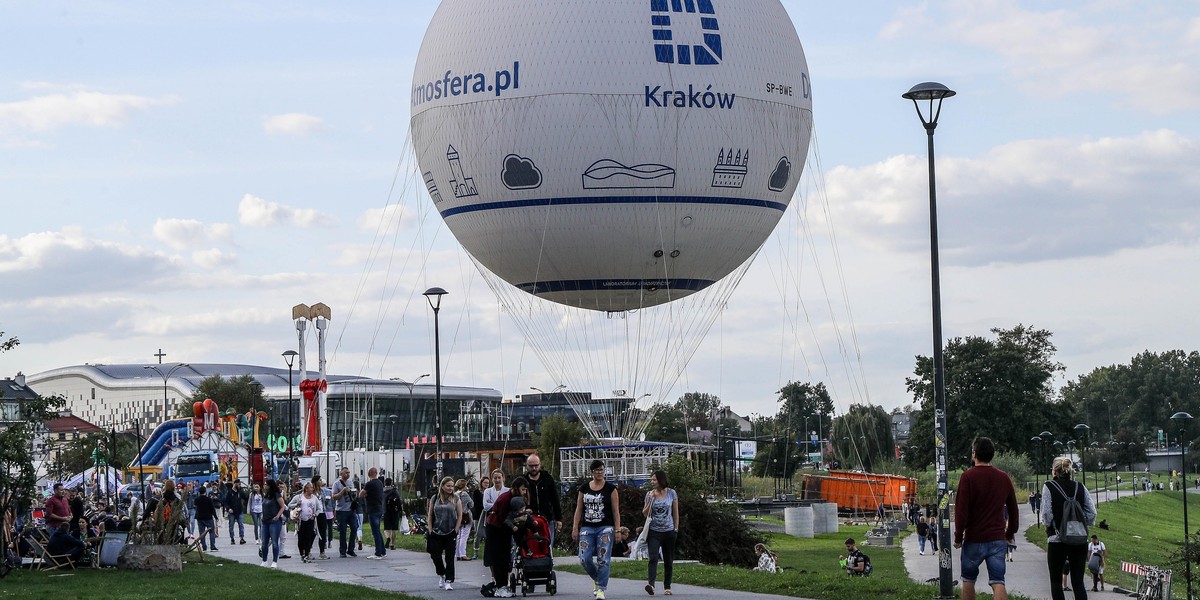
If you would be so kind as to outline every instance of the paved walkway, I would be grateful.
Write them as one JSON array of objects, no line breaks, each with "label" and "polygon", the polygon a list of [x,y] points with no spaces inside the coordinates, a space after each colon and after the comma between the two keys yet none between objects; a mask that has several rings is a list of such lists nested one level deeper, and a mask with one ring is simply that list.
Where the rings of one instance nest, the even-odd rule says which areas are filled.
[{"label": "paved walkway", "polygon": [[[1034,516],[1030,505],[1026,502],[1021,504],[1020,527],[1016,537],[1017,549],[1013,556],[1013,562],[1007,563],[1006,584],[1007,591],[1035,599],[1050,599],[1049,579],[1046,552],[1037,546],[1025,541],[1025,533],[1029,527],[1035,525]],[[914,533],[904,538],[902,545],[906,567],[913,580],[923,582],[939,577],[938,557],[927,546],[925,556],[920,555],[917,537]],[[1114,592],[1111,584],[1106,585],[1106,592],[1090,592],[1091,575],[1085,571],[1085,579],[1088,583],[1089,597],[1110,598],[1124,596]],[[953,579],[960,582],[960,555],[958,549],[952,549]],[[1116,499],[1116,493],[1105,490],[1093,495],[1097,504]],[[986,568],[983,568],[976,590],[990,593],[990,587],[985,584]],[[1111,561],[1106,571],[1119,569],[1119,563]],[[1099,512],[1099,519],[1104,519],[1103,508]],[[1190,488],[1191,494],[1198,491],[1194,488]],[[1123,492],[1122,496],[1132,495]]]},{"label": "paved walkway", "polygon": [[[420,597],[443,600],[450,598],[480,598],[479,588],[492,578],[481,560],[456,562],[456,573],[453,591],[438,590],[438,580],[430,556],[425,553],[391,549],[384,560],[371,560],[364,558],[373,552],[369,549],[359,552],[357,558],[338,558],[335,541],[332,559],[306,564],[299,560],[296,534],[290,533],[284,546],[293,558],[278,561],[279,570],[306,574],[323,580],[357,584],[386,591],[399,592]],[[740,592],[673,583],[674,596],[692,600],[792,600],[793,597]],[[592,599],[593,584],[589,577],[557,570],[558,597]],[[229,546],[226,538],[220,541],[219,552],[205,554],[209,561],[232,560],[245,563],[261,564],[255,545],[248,538],[247,545]],[[612,578],[606,594],[607,598],[649,598],[643,588],[645,582]],[[540,585],[532,595],[551,598]],[[660,582],[656,599],[662,597],[660,568]],[[578,564],[573,558],[559,558],[558,562],[569,560]],[[314,543],[314,555],[318,551]]]}]

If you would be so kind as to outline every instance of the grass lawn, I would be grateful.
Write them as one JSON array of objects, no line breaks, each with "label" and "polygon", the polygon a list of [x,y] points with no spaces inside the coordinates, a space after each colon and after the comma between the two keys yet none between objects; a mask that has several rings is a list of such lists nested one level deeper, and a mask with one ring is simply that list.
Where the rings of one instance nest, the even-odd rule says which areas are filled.
[{"label": "grass lawn", "polygon": [[226,560],[215,560],[210,556],[207,563],[187,562],[181,574],[158,574],[102,569],[80,569],[73,571],[36,572],[16,570],[0,581],[0,598],[124,599],[129,598],[174,600],[198,592],[207,597],[282,598],[318,598],[393,599],[397,597],[418,600],[416,597],[345,584],[328,582],[304,575],[263,569],[257,566]]},{"label": "grass lawn", "polygon": [[[1107,546],[1109,562],[1105,570],[1106,582],[1113,583],[1115,578],[1119,577],[1118,585],[1131,589],[1136,583],[1132,575],[1120,573],[1120,561],[1167,567],[1168,557],[1183,545],[1182,492],[1156,492],[1121,497],[1119,501],[1099,503],[1097,520],[1107,520],[1110,529],[1089,528]],[[1031,527],[1027,532],[1025,539],[1043,548],[1047,547],[1044,529]],[[1186,595],[1183,572],[1178,572],[1175,577],[1173,596],[1181,598]],[[1198,504],[1193,494],[1192,504]]]}]

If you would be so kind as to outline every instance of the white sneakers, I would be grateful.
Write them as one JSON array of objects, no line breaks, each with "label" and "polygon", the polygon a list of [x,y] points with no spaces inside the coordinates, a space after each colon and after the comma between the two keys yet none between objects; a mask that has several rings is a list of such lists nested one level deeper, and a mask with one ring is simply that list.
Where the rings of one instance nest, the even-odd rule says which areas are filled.
[{"label": "white sneakers", "polygon": [[450,582],[446,582],[444,586],[444,589],[448,591],[453,589],[452,587],[452,583]]},{"label": "white sneakers", "polygon": [[502,586],[497,589],[495,593],[495,597],[504,598],[510,598],[514,596],[513,591],[509,590],[507,586]]},{"label": "white sneakers", "polygon": [[273,561],[270,564],[270,568],[275,569],[277,569],[277,562]]},{"label": "white sneakers", "polygon": [[445,589],[446,583],[445,577],[440,577],[439,579],[439,583],[438,585],[439,589]]},{"label": "white sneakers", "polygon": [[270,564],[266,561],[263,561],[261,565],[261,566],[265,568],[269,566],[267,565]]}]

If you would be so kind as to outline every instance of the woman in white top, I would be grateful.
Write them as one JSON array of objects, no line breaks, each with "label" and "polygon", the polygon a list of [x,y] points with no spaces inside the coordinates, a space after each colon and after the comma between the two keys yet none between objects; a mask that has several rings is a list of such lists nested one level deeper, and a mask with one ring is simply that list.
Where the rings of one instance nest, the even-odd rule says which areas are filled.
[{"label": "woman in white top", "polygon": [[255,540],[259,542],[259,531],[262,526],[263,502],[263,496],[261,492],[261,488],[259,484],[255,484],[249,497],[248,502],[249,510],[253,521]]},{"label": "woman in white top", "polygon": [[492,474],[492,486],[483,491],[483,508],[484,512],[481,518],[486,520],[487,515],[492,510],[497,498],[502,494],[510,489],[504,485],[505,481],[505,474],[499,469],[495,469]]},{"label": "woman in white top", "polygon": [[314,494],[314,485],[310,482],[304,485],[302,493],[298,498],[297,505],[299,521],[298,543],[299,551],[302,561],[306,563],[312,561],[311,551],[316,535],[317,516],[322,510],[320,498]]}]

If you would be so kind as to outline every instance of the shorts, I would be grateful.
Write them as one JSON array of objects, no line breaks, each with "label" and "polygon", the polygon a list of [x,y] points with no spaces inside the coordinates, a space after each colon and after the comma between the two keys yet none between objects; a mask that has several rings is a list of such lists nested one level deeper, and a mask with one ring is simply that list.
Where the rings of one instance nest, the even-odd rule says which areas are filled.
[{"label": "shorts", "polygon": [[960,555],[961,577],[963,581],[974,583],[979,576],[981,564],[986,562],[989,580],[988,584],[1004,584],[1006,571],[1006,556],[1008,549],[1008,543],[1004,539],[995,541],[963,543]]}]

